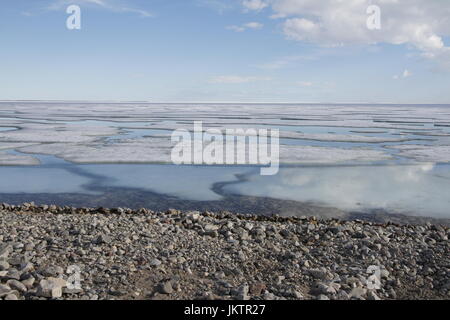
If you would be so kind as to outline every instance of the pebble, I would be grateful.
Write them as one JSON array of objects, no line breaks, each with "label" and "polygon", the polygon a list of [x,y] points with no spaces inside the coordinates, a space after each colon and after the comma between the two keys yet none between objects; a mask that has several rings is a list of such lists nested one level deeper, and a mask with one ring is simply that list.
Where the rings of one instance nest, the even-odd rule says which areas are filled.
[{"label": "pebble", "polygon": [[358,287],[351,289],[350,295],[349,293],[350,298],[361,299],[365,297],[367,290],[367,289],[359,287]]},{"label": "pebble", "polygon": [[17,280],[8,280],[6,284],[12,289],[14,290],[18,290],[18,291],[23,293],[27,291],[27,287],[22,283]]},{"label": "pebble", "polygon": [[0,260],[0,271],[8,270],[10,268],[10,264],[6,261],[4,260]]},{"label": "pebble", "polygon": [[37,295],[42,297],[53,298],[58,298],[62,297],[62,290],[67,284],[65,280],[58,278],[53,278],[51,277],[40,281],[39,285],[37,289]]},{"label": "pebble", "polygon": [[159,293],[166,294],[171,294],[175,291],[174,290],[172,286],[172,283],[169,281],[164,281],[166,282],[162,282],[158,285],[157,290]]},{"label": "pebble", "polygon": [[162,263],[160,260],[156,259],[152,259],[149,264],[151,265],[149,266],[157,267],[161,265]]},{"label": "pebble", "polygon": [[3,299],[6,300],[13,301],[18,300],[18,297],[14,294],[9,294]]}]

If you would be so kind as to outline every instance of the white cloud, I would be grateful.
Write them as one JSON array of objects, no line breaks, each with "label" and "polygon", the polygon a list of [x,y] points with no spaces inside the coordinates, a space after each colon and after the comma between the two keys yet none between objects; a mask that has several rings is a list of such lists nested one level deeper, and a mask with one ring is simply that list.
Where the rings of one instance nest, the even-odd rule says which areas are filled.
[{"label": "white cloud", "polygon": [[268,77],[247,76],[242,76],[230,75],[228,76],[218,76],[213,78],[209,81],[210,83],[221,84],[238,84],[254,82],[259,81],[269,81],[272,79]]},{"label": "white cloud", "polygon": [[398,80],[398,79],[411,77],[413,74],[409,70],[405,69],[401,75],[395,75],[394,74],[393,79]]},{"label": "white cloud", "polygon": [[258,22],[248,22],[250,23],[246,23],[244,26],[251,29],[259,29],[263,28],[263,24],[262,24]]},{"label": "white cloud", "polygon": [[254,29],[252,30],[262,29],[264,25],[258,22],[248,22],[250,23],[246,23],[240,26],[236,25],[231,25],[226,27],[227,30],[231,30],[237,32],[242,32],[248,29]]},{"label": "white cloud", "polygon": [[[441,65],[450,69],[450,47],[445,45],[443,37],[450,36],[450,1],[434,0],[380,0],[376,1],[362,0],[271,0],[269,1],[255,1],[270,5],[273,12],[271,18],[282,18],[282,31],[288,39],[313,43],[324,46],[337,46],[357,44],[370,44],[385,43],[397,45],[407,44],[411,45],[421,52],[424,57],[438,61]],[[370,30],[367,26],[367,20],[369,16],[366,11],[370,4],[378,5],[381,10],[381,30]],[[253,5],[243,4],[245,9],[250,9]],[[256,3],[253,8],[257,8]]]},{"label": "white cloud", "polygon": [[301,41],[305,40],[309,40],[313,38],[317,38],[320,33],[320,26],[312,21],[307,19],[301,18],[294,18],[292,19],[288,19],[284,24],[283,30],[286,36],[290,39]]},{"label": "white cloud", "polygon": [[245,10],[260,11],[265,8],[268,7],[269,3],[268,5],[267,1],[259,0],[243,0],[242,3],[242,4],[245,9]]},{"label": "white cloud", "polygon": [[232,25],[231,26],[227,26],[226,29],[229,30],[237,32],[241,32],[245,31],[245,28],[240,26]]},{"label": "white cloud", "polygon": [[147,11],[142,9],[132,8],[127,6],[123,4],[123,1],[115,0],[54,0],[48,7],[49,10],[60,10],[69,5],[74,5],[72,4],[81,5],[88,5],[100,7],[111,11],[118,12],[128,12],[135,13],[143,17],[151,17],[154,15]]}]

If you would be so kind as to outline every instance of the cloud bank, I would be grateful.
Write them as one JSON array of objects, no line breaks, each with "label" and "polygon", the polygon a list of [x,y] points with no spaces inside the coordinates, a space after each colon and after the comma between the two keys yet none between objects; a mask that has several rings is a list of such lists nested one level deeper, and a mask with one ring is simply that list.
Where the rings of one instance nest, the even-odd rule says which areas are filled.
[{"label": "cloud bank", "polygon": [[[325,46],[340,46],[358,44],[375,44],[384,43],[396,45],[409,45],[419,50],[422,56],[439,62],[442,67],[450,70],[450,47],[445,45],[444,38],[450,35],[450,1],[432,0],[380,0],[376,1],[362,0],[248,0],[242,2],[244,9],[250,11],[259,11],[270,6],[272,19],[282,19],[282,31],[288,40],[303,41]],[[367,26],[368,13],[367,8],[371,5],[378,5],[381,11],[381,28],[377,30],[370,30]]]}]

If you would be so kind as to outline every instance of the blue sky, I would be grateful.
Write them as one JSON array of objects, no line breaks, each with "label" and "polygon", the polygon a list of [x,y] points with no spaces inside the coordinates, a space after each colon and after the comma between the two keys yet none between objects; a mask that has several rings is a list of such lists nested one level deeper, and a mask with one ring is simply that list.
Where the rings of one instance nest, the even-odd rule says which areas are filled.
[{"label": "blue sky", "polygon": [[[404,10],[409,2],[401,1],[381,9],[381,22],[385,22],[386,30],[368,31],[365,22],[367,15],[360,0],[350,0],[348,7],[337,6],[333,11],[334,0],[315,1],[318,7],[312,10],[310,0],[75,0],[5,0],[0,3],[0,100],[26,99],[79,100],[124,100],[162,102],[333,102],[450,103],[450,52],[448,48],[450,31],[447,22],[436,24],[440,15],[449,14],[449,4],[438,0],[422,1],[408,0],[424,12],[417,20],[405,21]],[[67,30],[66,25],[66,7],[75,3],[81,7],[81,30]],[[328,13],[337,11],[343,16],[331,26]]]}]

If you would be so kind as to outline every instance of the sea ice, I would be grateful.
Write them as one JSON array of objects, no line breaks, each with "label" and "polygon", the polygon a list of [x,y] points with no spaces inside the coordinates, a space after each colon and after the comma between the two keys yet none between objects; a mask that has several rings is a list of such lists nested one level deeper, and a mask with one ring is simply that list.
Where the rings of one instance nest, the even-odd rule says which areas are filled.
[{"label": "sea ice", "polygon": [[302,146],[288,146],[280,145],[280,162],[287,164],[322,164],[329,163],[327,164],[347,162],[373,162],[393,159],[390,155],[382,151],[362,148],[354,148],[350,149],[326,147]]},{"label": "sea ice", "polygon": [[12,149],[10,150],[14,149],[27,146],[34,145],[34,143],[24,143],[6,142],[0,142],[0,150],[5,150]]},{"label": "sea ice", "polygon": [[171,151],[170,144],[170,140],[165,140],[163,144],[159,139],[144,138],[137,140],[122,140],[113,144],[92,144],[56,143],[35,145],[18,149],[18,151],[25,153],[52,155],[74,163],[170,163],[170,157]]},{"label": "sea ice", "polygon": [[0,132],[0,142],[43,142],[47,143],[52,142],[90,142],[102,137],[117,134],[119,130],[114,128],[104,127],[95,128],[79,126],[72,126],[63,124],[59,125],[39,124],[32,123],[34,124],[22,124],[20,130],[8,131]]},{"label": "sea ice", "polygon": [[[148,137],[147,138],[128,140],[121,140],[113,144],[88,144],[58,143],[33,145],[16,149],[24,153],[53,155],[71,162],[78,163],[171,163],[171,155],[173,143],[167,138]],[[326,147],[300,146],[289,145],[280,145],[280,162],[292,164],[299,163],[333,163],[349,161],[369,161],[371,162],[391,159],[391,156],[383,151],[364,148],[354,148],[350,149]]]},{"label": "sea ice", "polygon": [[403,157],[413,159],[417,161],[443,163],[450,162],[450,146],[446,145],[397,145],[393,146],[385,147],[387,148],[399,150],[399,155]]},{"label": "sea ice", "polygon": [[[22,155],[10,154],[6,152],[2,151],[1,153],[0,151],[0,166],[19,165],[21,166],[26,165],[38,165],[40,164],[39,160],[31,156],[26,155]],[[1,179],[4,179],[3,175]]]},{"label": "sea ice", "polygon": [[[383,153],[380,143],[394,143],[431,138],[435,147],[425,147],[427,151],[402,150],[398,155],[408,157],[417,155],[419,160],[448,158],[445,147],[450,145],[445,125],[450,122],[450,108],[446,106],[386,105],[260,104],[179,104],[65,102],[61,101],[51,102],[37,102],[5,101],[0,103],[0,125],[19,127],[19,130],[0,132],[0,143],[41,143],[41,145],[21,146],[23,152],[51,154],[70,161],[81,163],[108,162],[166,163],[170,161],[169,157],[171,144],[161,136],[160,140],[142,138],[139,132],[118,135],[124,132],[119,128],[166,129],[170,130],[182,128],[192,130],[194,121],[202,120],[204,128],[241,128],[282,127],[280,137],[307,141],[332,142],[336,148],[291,146],[281,146],[281,161],[288,163],[301,163],[312,161],[324,163],[347,161],[370,161],[385,160],[390,158],[388,154]],[[349,143],[370,143],[374,145],[372,149],[344,148]],[[353,135],[337,128],[351,128],[362,133]],[[107,137],[124,138],[124,140],[113,141]],[[408,135],[401,135],[396,130],[407,131]],[[380,129],[389,132],[379,136]],[[320,126],[319,132],[309,129]],[[429,151],[433,156],[424,155]],[[285,129],[292,126],[292,130]]]}]

